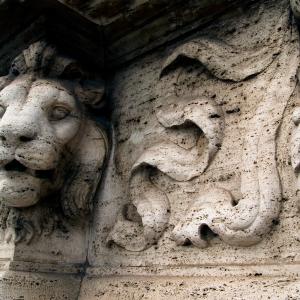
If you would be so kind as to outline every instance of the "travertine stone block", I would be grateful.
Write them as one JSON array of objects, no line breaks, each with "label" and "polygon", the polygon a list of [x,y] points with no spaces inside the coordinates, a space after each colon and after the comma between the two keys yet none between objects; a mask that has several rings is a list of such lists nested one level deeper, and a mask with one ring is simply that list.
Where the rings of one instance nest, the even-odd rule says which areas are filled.
[{"label": "travertine stone block", "polygon": [[[38,19],[44,30],[15,57],[8,72],[2,71],[0,79],[0,256],[1,262],[0,299],[74,299],[298,299],[300,292],[300,238],[299,234],[300,144],[299,34],[300,2],[296,0],[222,1],[153,1],[61,0],[42,4],[27,0],[1,3],[0,9],[37,7],[33,15],[50,7],[68,17],[64,20],[48,14]],[[58,20],[57,28],[62,28],[64,35],[55,37],[50,20]],[[74,57],[68,54],[68,45],[74,45]],[[10,55],[4,54],[3,62],[9,60]],[[229,7],[234,8],[221,15]]]},{"label": "travertine stone block", "polygon": [[[81,293],[81,299],[140,299],[162,299],[203,297],[209,299],[248,299],[261,296],[263,300],[271,296],[274,287],[274,299],[295,298],[298,291],[299,237],[296,229],[299,225],[297,186],[298,158],[298,116],[295,107],[299,105],[299,87],[297,81],[297,72],[299,64],[299,35],[296,23],[291,14],[288,1],[261,1],[254,4],[246,11],[242,10],[232,18],[223,17],[196,33],[134,61],[118,71],[111,85],[113,105],[114,143],[103,186],[99,194],[100,202],[96,208],[89,254],[90,263]],[[209,284],[215,280],[226,285],[221,288]],[[281,288],[284,280],[286,289]],[[250,286],[256,287],[249,293]]]}]

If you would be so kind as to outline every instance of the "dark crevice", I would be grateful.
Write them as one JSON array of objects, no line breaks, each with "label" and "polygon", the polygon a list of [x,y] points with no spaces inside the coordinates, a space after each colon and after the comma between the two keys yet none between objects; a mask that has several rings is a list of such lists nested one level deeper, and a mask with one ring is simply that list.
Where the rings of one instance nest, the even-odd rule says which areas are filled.
[{"label": "dark crevice", "polygon": [[209,227],[208,225],[204,224],[202,224],[199,228],[199,234],[202,239],[207,241],[211,240],[217,236],[217,234],[212,231]]},{"label": "dark crevice", "polygon": [[13,171],[24,172],[27,168],[27,167],[23,165],[19,162],[17,160],[13,160],[4,167],[6,171]]}]

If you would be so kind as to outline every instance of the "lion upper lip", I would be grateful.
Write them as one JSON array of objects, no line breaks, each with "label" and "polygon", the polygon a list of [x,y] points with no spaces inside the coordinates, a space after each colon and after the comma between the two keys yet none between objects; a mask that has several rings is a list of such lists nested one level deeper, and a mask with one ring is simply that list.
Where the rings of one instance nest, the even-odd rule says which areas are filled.
[{"label": "lion upper lip", "polygon": [[48,178],[52,178],[54,171],[53,169],[47,170],[34,170],[27,167],[18,161],[18,160],[15,159],[13,160],[4,166],[4,168],[6,171],[10,171],[23,172],[31,175],[38,178],[44,179]]}]

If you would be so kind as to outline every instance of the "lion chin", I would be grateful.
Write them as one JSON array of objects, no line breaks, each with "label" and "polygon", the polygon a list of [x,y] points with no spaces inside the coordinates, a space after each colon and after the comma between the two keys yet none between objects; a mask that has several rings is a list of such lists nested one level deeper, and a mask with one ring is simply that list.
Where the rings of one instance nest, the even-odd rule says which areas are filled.
[{"label": "lion chin", "polygon": [[54,173],[54,170],[34,170],[27,167],[23,165],[19,162],[17,160],[13,160],[4,167],[0,172],[0,201],[2,201],[9,207],[27,207],[35,205],[39,201],[41,197],[41,193],[43,184],[47,181],[51,180]]}]

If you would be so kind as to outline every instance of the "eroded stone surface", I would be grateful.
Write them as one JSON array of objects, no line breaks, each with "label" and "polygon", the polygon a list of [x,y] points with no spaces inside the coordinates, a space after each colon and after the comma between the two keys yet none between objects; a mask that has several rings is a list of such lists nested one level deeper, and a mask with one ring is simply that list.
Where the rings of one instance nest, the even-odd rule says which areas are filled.
[{"label": "eroded stone surface", "polygon": [[57,300],[71,300],[78,299],[81,278],[78,276],[73,276],[53,274],[46,274],[30,272],[19,272],[7,271],[0,273],[0,295],[1,299],[10,300],[23,299],[38,300],[42,299]]},{"label": "eroded stone surface", "polygon": [[[89,254],[90,274],[83,284],[81,299],[131,298],[154,297],[169,299],[176,294],[179,298],[200,297],[214,280],[226,283],[225,290],[207,292],[206,299],[249,299],[259,295],[264,299],[268,298],[273,288],[278,294],[278,299],[296,298],[299,286],[297,269],[300,249],[298,232],[299,220],[296,177],[290,160],[292,132],[298,124],[294,111],[299,102],[299,93],[296,76],[299,63],[299,47],[297,27],[290,17],[289,2],[261,1],[231,19],[221,18],[203,30],[174,44],[146,56],[119,70],[112,85],[114,137],[114,146],[102,190],[99,194],[100,201],[93,224],[94,232]],[[186,107],[193,106],[192,112],[209,108],[222,124],[220,144],[210,160],[201,159],[210,151],[206,128],[217,128],[206,117],[200,118],[198,113],[193,120],[186,112]],[[175,154],[193,149],[198,151],[197,163]],[[175,284],[161,288],[165,279],[159,276],[171,276]],[[234,265],[237,272],[230,280],[225,274]],[[193,284],[200,289],[200,294],[191,295],[189,288]],[[181,128],[186,116],[194,125]],[[287,276],[283,270],[290,265],[296,267]],[[268,270],[267,265],[273,265],[276,275]],[[110,277],[115,275],[129,276],[123,279]],[[186,286],[179,287],[181,277]],[[194,171],[204,161],[204,167]],[[202,276],[201,280],[188,276]],[[143,279],[137,276],[154,276]],[[145,281],[148,287],[143,294]],[[251,285],[254,292],[247,292]],[[247,278],[247,270],[252,278]],[[124,285],[118,283],[124,279]]]},{"label": "eroded stone surface", "polygon": [[110,299],[150,299],[218,299],[218,300],[225,299],[245,300],[258,299],[298,299],[300,282],[296,279],[287,277],[274,278],[266,277],[262,277],[258,274],[252,277],[242,277],[238,280],[234,277],[224,279],[216,277],[208,278],[194,278],[190,277],[180,278],[164,277],[158,278],[152,277],[148,278],[122,277],[116,277],[113,279],[104,279],[96,281],[93,277],[85,279],[85,287],[81,291],[79,299],[99,300]]},{"label": "eroded stone surface", "polygon": [[[177,244],[184,245],[190,242],[201,248],[208,245],[208,230],[230,244],[240,246],[248,246],[259,242],[268,233],[277,221],[279,216],[281,196],[281,189],[276,162],[276,135],[286,106],[296,86],[296,74],[299,62],[298,36],[294,25],[290,23],[288,10],[285,2],[281,7],[274,8],[266,3],[265,12],[258,12],[256,16],[256,27],[261,26],[259,43],[252,45],[253,29],[245,27],[229,41],[205,36],[190,41],[176,48],[163,65],[156,88],[158,102],[154,108],[158,123],[166,129],[173,130],[172,135],[168,130],[165,139],[160,132],[156,135],[162,140],[151,147],[146,147],[142,154],[133,165],[129,187],[131,200],[141,220],[131,216],[133,209],[126,215],[122,210],[123,220],[119,220],[108,239],[129,250],[142,250],[156,243],[168,224],[171,207],[168,197],[162,188],[158,188],[150,177],[154,168],[177,182],[187,182],[204,174],[214,162],[214,156],[225,145],[222,141],[224,133],[224,91],[216,88],[223,81],[229,89],[226,99],[238,98],[236,83],[241,85],[245,106],[260,98],[256,106],[249,107],[253,110],[247,117],[239,151],[241,156],[240,167],[241,180],[240,195],[236,198],[231,190],[217,183],[213,183],[201,192],[198,199],[193,199],[187,212],[181,212],[181,217],[172,234]],[[194,146],[184,145],[183,139],[186,130],[191,124],[200,130],[207,144],[194,137]],[[184,67],[188,58],[191,64],[199,62],[202,68],[198,66],[196,77],[184,74]],[[267,14],[273,10],[274,19],[268,20],[272,25],[265,27]],[[164,74],[176,62],[175,70],[168,75]],[[189,87],[191,79],[199,83],[197,87]],[[207,87],[207,82],[214,84],[214,91]],[[190,197],[187,193],[183,198],[187,203]],[[207,152],[208,157],[204,161],[200,158]],[[141,222],[143,227],[141,234],[138,227]],[[144,235],[145,241],[140,241],[140,234]],[[208,78],[199,80],[205,73]],[[239,44],[248,39],[252,42]],[[236,107],[236,112],[240,112],[240,107]],[[225,169],[220,161],[220,168]]]},{"label": "eroded stone surface", "polygon": [[[13,163],[3,160],[2,185],[2,200],[21,214],[8,217],[8,227],[21,227],[30,236],[31,229],[25,221],[51,215],[41,203],[47,203],[42,191],[60,191],[63,221],[66,216],[78,216],[68,232],[56,229],[49,237],[44,234],[29,245],[22,243],[15,248],[0,247],[2,257],[13,262],[1,264],[1,269],[13,270],[3,274],[2,294],[11,297],[74,299],[299,299],[300,236],[297,229],[300,223],[299,206],[299,122],[300,93],[297,72],[299,65],[299,32],[291,11],[299,18],[299,1],[273,0],[255,1],[215,20],[207,26],[168,44],[163,43],[181,34],[198,13],[199,4],[192,18],[190,9],[185,21],[166,33],[164,22],[181,1],[172,2],[164,12],[164,1],[147,8],[149,1],[79,1],[63,1],[103,27],[108,57],[136,57],[135,46],[145,55],[115,71],[108,90],[112,115],[112,148],[103,183],[99,186],[90,234],[86,239],[87,221],[81,212],[86,210],[83,182],[93,178],[93,191],[98,181],[105,154],[104,133],[91,137],[91,144],[78,137],[89,174],[88,179],[80,167],[69,177],[65,174],[52,185],[40,182],[35,169],[52,170],[58,157],[70,157],[71,164],[79,162],[73,155],[73,141],[67,152],[61,151],[60,144],[68,144],[87,122],[93,127],[95,123],[83,113],[89,104],[96,105],[102,97],[103,89],[97,90],[92,82],[76,81],[77,65],[63,58],[63,68],[55,68],[54,73],[71,75],[72,93],[61,78],[45,76],[39,77],[32,85],[32,74],[23,70],[34,63],[34,46],[18,58],[9,78],[4,77],[0,99],[7,100],[15,112],[5,119],[8,110],[3,109],[2,145],[14,141],[10,147],[3,148],[1,153],[11,155],[10,149],[16,147]],[[76,103],[72,122],[57,126],[45,118],[46,108],[42,105],[54,99],[61,103]],[[33,188],[28,197],[23,189],[7,193],[6,186],[16,188],[24,183]],[[51,118],[65,120],[65,108],[50,112]],[[6,174],[19,166],[14,159],[27,167],[11,178]],[[145,12],[149,12],[142,25],[136,17]],[[52,50],[48,47],[42,57],[47,62]],[[150,43],[151,37],[164,35],[161,41]],[[37,145],[32,152],[24,150],[35,141]],[[163,46],[150,53],[144,52],[158,44]],[[41,139],[50,143],[42,148]],[[34,283],[42,287],[30,290]],[[63,170],[67,173],[67,165],[62,162]],[[151,32],[138,39],[147,29]],[[19,185],[9,184],[12,180],[18,181]],[[86,246],[90,250],[86,262]],[[51,151],[53,143],[59,146]],[[8,286],[15,288],[10,294]],[[140,27],[130,29],[130,24]],[[8,238],[15,235],[8,231]],[[115,34],[109,34],[115,28]]]}]

